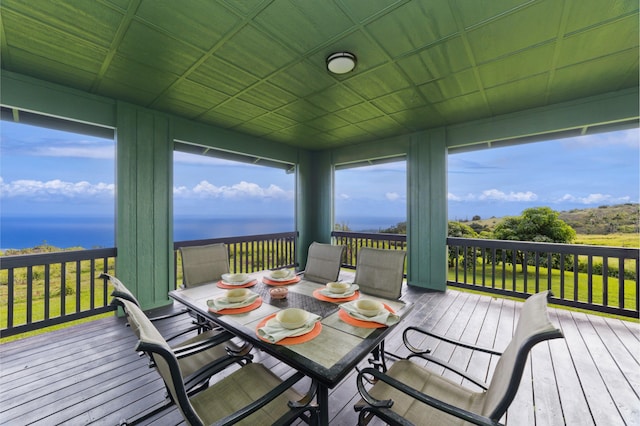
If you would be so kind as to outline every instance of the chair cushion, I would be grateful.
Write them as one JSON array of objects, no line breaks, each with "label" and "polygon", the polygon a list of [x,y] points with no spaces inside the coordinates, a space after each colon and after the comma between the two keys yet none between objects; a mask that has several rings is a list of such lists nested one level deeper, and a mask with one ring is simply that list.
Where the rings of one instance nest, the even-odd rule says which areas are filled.
[{"label": "chair cushion", "polygon": [[342,256],[346,246],[342,245],[338,245],[324,244],[315,242],[310,245],[304,275],[305,280],[308,280],[321,283],[325,283],[337,280],[339,275],[340,269],[342,262]]},{"label": "chair cushion", "polygon": [[[195,372],[202,367],[228,355],[225,347],[229,346],[236,348],[233,342],[229,341],[208,349],[183,358],[178,359],[178,363],[183,377],[187,377]],[[209,330],[182,342],[174,347],[174,349],[187,345],[207,340],[213,337],[220,332],[216,330]]]},{"label": "chair cushion", "polygon": [[387,250],[368,248],[360,248],[358,255],[354,282],[359,286],[362,292],[375,296],[391,299],[396,299],[400,297],[404,275],[404,263],[407,252],[400,250]]},{"label": "chair cushion", "polygon": [[[394,363],[389,369],[387,374],[403,383],[420,391],[425,394],[469,411],[478,413],[482,408],[484,396],[484,392],[473,392],[463,387],[459,384],[424,368],[409,360],[401,360]],[[438,425],[461,425],[466,424],[463,420],[440,411],[418,401],[380,381],[370,389],[370,394],[379,400],[392,399],[394,403],[391,409],[416,425],[423,424],[427,418],[429,424]],[[358,404],[364,404],[363,400]]]},{"label": "chair cushion", "polygon": [[201,246],[185,247],[181,247],[180,250],[182,259],[183,281],[185,287],[190,287],[206,283],[216,282],[221,279],[221,275],[229,272],[229,260],[226,245],[221,243]]},{"label": "chair cushion", "polygon": [[[250,363],[221,380],[217,382],[207,389],[195,395],[190,401],[198,415],[205,424],[211,424],[235,412],[266,394],[273,388],[280,384],[281,380],[260,363]],[[289,389],[264,407],[237,424],[242,425],[271,425],[280,417],[289,411],[288,401],[297,401],[303,397],[294,391]]]}]

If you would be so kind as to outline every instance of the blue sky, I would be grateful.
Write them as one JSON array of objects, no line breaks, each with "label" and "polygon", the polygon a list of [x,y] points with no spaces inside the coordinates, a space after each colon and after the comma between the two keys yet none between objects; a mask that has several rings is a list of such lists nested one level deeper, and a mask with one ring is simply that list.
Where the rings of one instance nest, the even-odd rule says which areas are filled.
[{"label": "blue sky", "polygon": [[[475,215],[483,217],[517,215],[525,208],[546,205],[558,211],[639,201],[640,187],[640,155],[638,129],[627,131],[449,155],[448,172],[449,219],[469,219]],[[0,124],[0,208],[4,216],[83,215],[113,215],[115,187],[114,141],[6,122]],[[197,214],[209,216],[232,217],[258,215],[264,217],[293,215],[294,176],[280,170],[178,153],[174,156],[175,171],[174,196],[176,215]],[[336,214],[338,218],[360,216],[404,218],[406,210],[406,165],[400,162],[370,167],[337,171],[336,176]]]}]

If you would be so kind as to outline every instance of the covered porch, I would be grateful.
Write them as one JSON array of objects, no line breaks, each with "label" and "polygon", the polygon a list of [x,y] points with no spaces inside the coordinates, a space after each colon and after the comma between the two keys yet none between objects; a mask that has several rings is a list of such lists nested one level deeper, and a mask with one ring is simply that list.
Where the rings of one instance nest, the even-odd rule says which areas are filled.
[{"label": "covered porch", "polygon": [[[633,2],[535,1],[521,0],[480,5],[474,2],[393,1],[368,3],[343,0],[324,2],[293,2],[281,1],[176,3],[145,0],[105,1],[91,2],[41,2],[3,1],[1,8],[3,38],[1,88],[2,119],[112,137],[116,140],[116,217],[117,275],[129,284],[146,309],[168,305],[167,292],[174,288],[173,235],[173,151],[180,150],[283,168],[295,173],[296,256],[302,269],[310,242],[330,242],[334,223],[333,173],[335,168],[395,160],[407,161],[407,279],[410,286],[444,291],[446,287],[447,189],[447,154],[461,150],[473,150],[638,127],[638,6]],[[341,75],[328,71],[326,60],[333,52],[353,53],[356,69]]]},{"label": "covered porch", "polygon": [[[0,378],[0,418],[4,424],[42,425],[65,424],[101,424],[114,425],[126,418],[130,419],[163,400],[165,391],[157,371],[148,367],[148,360],[134,352],[136,338],[123,319],[116,316],[0,345],[2,367]],[[631,425],[640,423],[639,374],[640,360],[638,353],[640,330],[638,323],[552,308],[550,312],[551,320],[561,329],[566,337],[536,346],[530,356],[518,394],[507,415],[507,425]],[[454,290],[435,292],[408,287],[406,291],[416,307],[404,323],[423,326],[455,339],[502,349],[510,339],[522,302]],[[330,393],[331,425],[354,425],[358,419],[352,405],[358,400],[354,372]],[[464,349],[453,351],[449,345],[433,346],[436,356],[449,360],[462,369],[484,379],[490,378],[496,360]],[[150,425],[182,424],[182,418],[174,407],[142,423]],[[255,352],[255,362],[262,362],[279,375],[289,375],[289,367],[260,352]],[[401,324],[387,341],[387,350],[401,354]],[[161,331],[168,334],[184,325],[188,316],[162,323]]]}]

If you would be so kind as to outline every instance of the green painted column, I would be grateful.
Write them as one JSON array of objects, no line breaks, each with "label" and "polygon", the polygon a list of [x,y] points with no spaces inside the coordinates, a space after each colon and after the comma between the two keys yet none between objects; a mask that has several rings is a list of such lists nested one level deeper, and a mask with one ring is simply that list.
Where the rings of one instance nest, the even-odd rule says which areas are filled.
[{"label": "green painted column", "polygon": [[116,244],[118,252],[116,267],[117,276],[131,289],[145,309],[169,304],[168,291],[175,286],[173,279],[172,179],[173,144],[171,120],[165,115],[128,104],[119,102],[117,106],[117,130],[116,135],[117,157],[117,187]]},{"label": "green painted column", "polygon": [[447,234],[447,159],[446,134],[444,129],[437,129],[412,136],[408,156],[407,173],[408,195],[408,226],[407,233],[408,255],[408,281],[409,285],[442,291],[446,290],[447,270],[446,242]]},{"label": "green painted column", "polygon": [[300,270],[305,268],[309,245],[314,241],[330,243],[333,226],[333,169],[330,152],[325,151],[300,151],[296,173],[296,227],[299,233],[296,254]]}]

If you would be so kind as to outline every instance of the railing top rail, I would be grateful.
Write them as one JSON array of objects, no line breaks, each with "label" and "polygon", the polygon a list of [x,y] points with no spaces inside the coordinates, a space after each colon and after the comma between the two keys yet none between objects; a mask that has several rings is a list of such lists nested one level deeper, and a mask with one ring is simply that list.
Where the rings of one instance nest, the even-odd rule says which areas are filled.
[{"label": "railing top rail", "polygon": [[245,236],[216,238],[195,240],[179,241],[174,242],[174,250],[184,247],[196,246],[210,244],[221,243],[230,244],[242,242],[260,241],[277,239],[290,238],[297,236],[297,232],[294,231],[290,232],[274,233],[266,234]]},{"label": "railing top rail", "polygon": [[406,234],[375,233],[358,232],[344,231],[334,231],[330,234],[334,237],[362,238],[373,240],[398,241],[406,241]]},{"label": "railing top rail", "polygon": [[0,268],[4,269],[33,266],[46,264],[88,260],[107,257],[113,257],[117,256],[117,248],[102,248],[100,249],[75,250],[56,252],[39,253],[20,255],[0,256]]},{"label": "railing top rail", "polygon": [[524,251],[552,252],[557,253],[571,254],[592,255],[600,256],[604,255],[629,259],[634,259],[638,260],[640,257],[640,250],[636,248],[631,248],[604,246],[597,246],[577,244],[545,243],[521,241],[499,240],[469,238],[455,237],[447,237],[447,244],[457,246],[465,245],[482,248],[513,249]]}]

